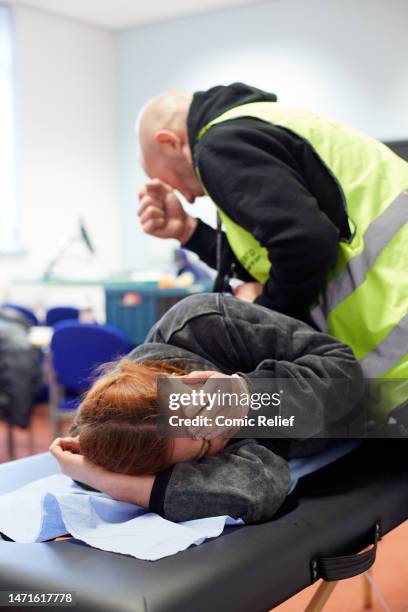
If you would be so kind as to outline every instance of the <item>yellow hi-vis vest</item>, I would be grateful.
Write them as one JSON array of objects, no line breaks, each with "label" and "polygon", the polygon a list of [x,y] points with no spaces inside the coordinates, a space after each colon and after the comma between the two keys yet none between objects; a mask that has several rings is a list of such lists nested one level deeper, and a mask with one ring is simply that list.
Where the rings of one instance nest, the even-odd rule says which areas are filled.
[{"label": "yellow hi-vis vest", "polygon": [[[327,278],[317,303],[311,307],[312,319],[321,331],[326,331],[351,347],[366,377],[392,383],[383,394],[386,399],[377,401],[376,413],[384,415],[408,399],[408,191],[408,164],[383,144],[351,128],[308,111],[274,102],[255,102],[232,108],[210,122],[201,131],[198,138],[218,123],[240,117],[254,117],[291,131],[309,143],[323,163],[336,179],[343,193],[352,235],[351,241],[339,241],[337,261]],[[237,258],[253,277],[263,283],[268,279],[271,267],[267,251],[251,234],[232,220],[217,206],[225,229],[228,241]]]}]

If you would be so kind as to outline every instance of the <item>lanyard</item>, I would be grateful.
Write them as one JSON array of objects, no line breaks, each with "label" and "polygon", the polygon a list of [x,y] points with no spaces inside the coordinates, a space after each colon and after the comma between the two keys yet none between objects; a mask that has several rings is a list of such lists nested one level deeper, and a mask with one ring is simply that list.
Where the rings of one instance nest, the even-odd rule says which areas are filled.
[{"label": "lanyard", "polygon": [[216,261],[217,277],[216,277],[213,289],[214,292],[228,293],[232,293],[229,281],[230,279],[228,273],[223,275],[221,274],[222,270],[222,250],[223,242],[222,221],[220,216],[217,211],[216,250]]},{"label": "lanyard", "polygon": [[218,274],[220,274],[222,261],[221,262],[222,256],[222,241],[223,237],[222,234],[222,223],[221,218],[217,210],[217,224],[216,247],[216,267]]}]

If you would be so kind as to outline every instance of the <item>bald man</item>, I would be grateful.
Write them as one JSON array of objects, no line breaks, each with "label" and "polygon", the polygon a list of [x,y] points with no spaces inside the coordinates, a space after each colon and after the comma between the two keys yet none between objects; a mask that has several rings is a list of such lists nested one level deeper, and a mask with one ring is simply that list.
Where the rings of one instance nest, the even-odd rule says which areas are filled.
[{"label": "bald man", "polygon": [[[312,323],[318,328],[330,333],[352,348],[366,375],[372,378],[408,380],[408,297],[406,272],[408,268],[408,164],[383,144],[349,127],[306,110],[279,104],[275,95],[240,83],[227,86],[220,86],[192,95],[182,92],[171,92],[152,99],[141,112],[138,125],[144,168],[151,179],[140,192],[139,217],[145,232],[154,236],[178,239],[184,247],[195,252],[210,266],[218,269],[218,289],[227,276],[236,276],[246,282],[237,289],[236,296]],[[216,205],[225,231],[215,230],[183,210],[175,191],[181,192],[190,203],[207,193]],[[408,394],[406,386],[393,400],[395,405]]]}]

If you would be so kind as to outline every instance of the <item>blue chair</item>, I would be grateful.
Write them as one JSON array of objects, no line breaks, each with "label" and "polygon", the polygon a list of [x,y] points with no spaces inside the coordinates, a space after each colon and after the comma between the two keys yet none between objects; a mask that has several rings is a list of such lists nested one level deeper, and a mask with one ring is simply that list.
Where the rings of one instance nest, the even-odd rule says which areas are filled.
[{"label": "blue chair", "polygon": [[54,333],[51,341],[49,357],[50,389],[50,413],[56,436],[60,435],[60,422],[63,417],[77,408],[80,402],[80,395],[89,388],[92,381],[95,368],[99,365],[113,360],[128,353],[134,346],[123,332],[110,325],[102,325],[90,323],[82,323],[70,320],[57,323],[54,327]]},{"label": "blue chair", "polygon": [[78,308],[73,307],[69,306],[60,306],[54,307],[48,309],[46,313],[46,318],[45,322],[46,326],[53,326],[57,323],[61,321],[70,320],[78,320],[80,312]]},{"label": "blue chair", "polygon": [[39,325],[39,322],[37,317],[34,312],[30,309],[24,306],[14,303],[4,303],[0,305],[3,308],[8,308],[13,309],[19,312],[25,316],[30,322],[33,325]]}]

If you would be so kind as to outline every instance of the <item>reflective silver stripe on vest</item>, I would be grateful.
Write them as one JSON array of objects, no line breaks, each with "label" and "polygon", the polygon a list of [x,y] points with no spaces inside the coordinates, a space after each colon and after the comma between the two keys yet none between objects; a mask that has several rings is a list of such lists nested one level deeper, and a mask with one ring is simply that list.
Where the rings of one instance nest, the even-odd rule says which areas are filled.
[{"label": "reflective silver stripe on vest", "polygon": [[385,338],[370,352],[360,361],[365,376],[372,378],[378,377],[400,361],[408,351],[408,313],[393,328]]},{"label": "reflective silver stripe on vest", "polygon": [[316,326],[318,330],[324,332],[328,332],[328,325],[327,320],[322,307],[319,304],[310,311],[310,315],[312,320]]},{"label": "reflective silver stripe on vest", "polygon": [[351,259],[337,277],[330,281],[319,299],[319,303],[311,312],[311,317],[320,330],[327,331],[327,325],[326,320],[332,310],[348,297],[363,283],[368,272],[381,252],[392,238],[408,220],[408,192],[403,192],[389,205],[385,211],[370,224],[364,235],[364,248],[363,252]]}]

